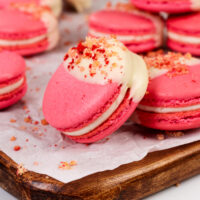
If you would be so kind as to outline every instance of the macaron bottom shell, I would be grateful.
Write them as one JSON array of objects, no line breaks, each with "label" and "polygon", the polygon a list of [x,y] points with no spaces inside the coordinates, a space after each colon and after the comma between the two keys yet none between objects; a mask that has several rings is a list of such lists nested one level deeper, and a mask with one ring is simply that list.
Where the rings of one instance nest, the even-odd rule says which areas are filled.
[{"label": "macaron bottom shell", "polygon": [[186,130],[200,127],[200,110],[189,111],[185,112],[171,113],[162,113],[162,114],[147,112],[137,109],[131,118],[139,124],[146,127],[161,130],[167,130],[171,131],[182,130]]},{"label": "macaron bottom shell", "polygon": [[5,95],[0,96],[0,109],[4,109],[14,104],[20,100],[26,93],[27,89],[27,85],[25,81],[24,81],[23,85],[21,87],[14,91]]},{"label": "macaron bottom shell", "polygon": [[192,54],[198,56],[200,56],[200,44],[194,45],[196,44],[186,44],[171,40],[168,40],[167,42],[167,46],[172,49],[179,52],[186,53],[190,52]]},{"label": "macaron bottom shell", "polygon": [[142,9],[154,12],[159,12],[164,11],[170,13],[178,13],[187,12],[192,10],[190,1],[186,0],[179,1],[175,0],[140,0],[131,0],[132,3],[137,7],[141,9]]}]

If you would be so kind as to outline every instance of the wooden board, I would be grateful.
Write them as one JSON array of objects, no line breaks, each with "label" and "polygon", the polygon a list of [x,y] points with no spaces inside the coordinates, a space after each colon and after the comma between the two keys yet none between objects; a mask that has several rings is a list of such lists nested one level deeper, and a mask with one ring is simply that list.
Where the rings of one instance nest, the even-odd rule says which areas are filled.
[{"label": "wooden board", "polygon": [[2,152],[0,152],[0,186],[15,196],[20,199],[27,200],[31,199],[36,200],[123,200],[140,199],[151,194],[155,193],[179,182],[195,175],[200,174],[200,141],[194,143],[163,151],[150,153],[146,158],[138,162],[134,162],[129,164],[123,165],[114,170],[96,173],[73,182],[66,184],[60,182],[50,177],[32,172],[27,172],[21,176],[16,176],[17,165],[8,157]]}]

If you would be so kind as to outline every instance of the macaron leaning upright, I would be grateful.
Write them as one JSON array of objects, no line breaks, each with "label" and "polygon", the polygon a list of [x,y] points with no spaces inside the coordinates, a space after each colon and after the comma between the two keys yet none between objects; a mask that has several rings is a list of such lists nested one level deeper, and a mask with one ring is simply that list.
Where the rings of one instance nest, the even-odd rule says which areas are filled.
[{"label": "macaron leaning upright", "polygon": [[24,60],[22,57],[15,53],[6,51],[0,51],[0,109],[3,109],[8,107],[14,104],[18,101],[25,95],[27,88],[26,79],[25,75],[26,65]]},{"label": "macaron leaning upright", "polygon": [[53,76],[47,86],[43,101],[43,112],[45,117],[49,124],[56,128],[74,141],[81,143],[91,143],[99,140],[111,134],[119,128],[130,116],[135,109],[138,103],[144,95],[148,84],[148,73],[145,63],[141,57],[131,52],[121,43],[114,38],[92,38],[88,37],[85,42],[79,43],[77,47],[71,48],[66,55],[63,62]]},{"label": "macaron leaning upright", "polygon": [[131,3],[137,7],[144,10],[152,12],[159,12],[176,13],[182,13],[194,11],[199,11],[200,9],[200,1],[198,0],[130,0]]},{"label": "macaron leaning upright", "polygon": [[185,53],[189,52],[194,55],[199,56],[200,56],[200,12],[176,17],[170,17],[167,21],[167,30],[168,28],[167,36],[168,40],[167,42],[167,46],[173,50]]},{"label": "macaron leaning upright", "polygon": [[143,126],[155,129],[164,130],[182,130],[196,128],[200,127],[200,60],[191,56],[190,54],[181,55],[180,53],[175,53],[169,52],[166,54],[150,55],[145,58],[147,64],[149,68],[150,80],[148,87],[147,92],[142,101],[141,101],[132,117],[135,122]]},{"label": "macaron leaning upright", "polygon": [[37,53],[40,53],[45,51],[50,50],[56,46],[58,42],[59,36],[58,25],[57,20],[52,13],[48,8],[38,6],[35,4],[12,4],[12,6],[8,8],[4,9],[0,9],[0,48],[4,50],[14,51],[22,55],[33,55]]},{"label": "macaron leaning upright", "polygon": [[130,4],[123,4],[119,3],[114,7],[111,6],[106,9],[98,11],[92,14],[89,19],[89,36],[98,37],[103,37],[101,36],[107,37],[110,35],[116,35],[117,39],[125,44],[128,48],[130,50],[137,53],[147,52],[161,46],[163,41],[163,29],[164,25],[162,19],[158,16],[143,12],[136,9]]},{"label": "macaron leaning upright", "polygon": [[9,7],[10,6],[14,3],[33,3],[43,6],[48,6],[52,11],[56,17],[60,16],[62,9],[62,0],[0,0],[0,9]]}]

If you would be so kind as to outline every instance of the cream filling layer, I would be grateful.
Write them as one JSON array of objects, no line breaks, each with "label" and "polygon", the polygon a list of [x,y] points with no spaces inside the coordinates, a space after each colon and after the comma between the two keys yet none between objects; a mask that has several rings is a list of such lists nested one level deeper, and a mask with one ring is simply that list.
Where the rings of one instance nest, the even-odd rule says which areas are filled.
[{"label": "cream filling layer", "polygon": [[173,40],[185,43],[194,44],[200,44],[200,37],[188,36],[182,35],[169,31],[168,34],[168,38]]},{"label": "cream filling layer", "polygon": [[[117,39],[122,42],[130,42],[134,41],[138,42],[151,39],[157,40],[157,35],[155,34],[149,34],[147,35],[140,36],[136,35],[116,35]],[[111,34],[106,33],[102,33],[97,31],[93,29],[90,29],[89,32],[90,35],[97,37],[107,37],[111,35]]]},{"label": "cream filling layer", "polygon": [[72,136],[78,136],[83,135],[87,133],[88,133],[96,128],[108,119],[115,111],[119,106],[123,100],[126,94],[127,90],[127,88],[126,87],[122,87],[121,90],[121,92],[117,98],[107,110],[98,118],[92,123],[85,127],[79,130],[70,132],[62,132],[65,134]]},{"label": "cream filling layer", "polygon": [[15,90],[20,87],[23,83],[24,82],[24,78],[21,78],[21,79],[14,83],[8,86],[1,88],[0,89],[0,95],[3,95],[11,92]]},{"label": "cream filling layer", "polygon": [[18,40],[10,40],[0,39],[0,46],[13,46],[24,45],[28,45],[33,44],[39,42],[43,40],[48,36],[46,35],[40,35],[42,36],[38,36],[30,39]]},{"label": "cream filling layer", "polygon": [[140,103],[137,108],[144,111],[158,113],[174,113],[178,112],[191,111],[195,110],[200,109],[200,104],[190,106],[182,107],[172,107],[174,108],[170,107],[154,107],[142,105]]}]

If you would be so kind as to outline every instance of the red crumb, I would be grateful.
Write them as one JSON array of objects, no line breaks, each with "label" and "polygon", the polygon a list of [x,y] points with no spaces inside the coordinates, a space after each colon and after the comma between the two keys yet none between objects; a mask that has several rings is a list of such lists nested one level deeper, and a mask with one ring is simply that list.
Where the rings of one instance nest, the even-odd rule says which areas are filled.
[{"label": "red crumb", "polygon": [[33,165],[38,166],[39,164],[39,163],[35,161],[33,164]]},{"label": "red crumb", "polygon": [[77,162],[75,161],[70,161],[69,163],[67,162],[60,162],[59,169],[67,170],[72,169],[72,167],[77,165]]},{"label": "red crumb", "polygon": [[66,46],[70,45],[72,43],[69,41],[67,41],[63,44]]},{"label": "red crumb", "polygon": [[24,140],[27,142],[29,142],[29,139]]},{"label": "red crumb", "polygon": [[191,54],[187,54],[183,55],[184,54],[172,52],[164,53],[163,50],[158,50],[160,51],[150,52],[146,55],[148,56],[144,56],[144,59],[146,63],[148,68],[155,67],[153,68],[162,69],[167,69],[168,71],[167,76],[172,77],[179,75],[183,75],[188,73],[189,72],[188,67],[185,63],[185,60],[189,60],[192,58]]},{"label": "red crumb", "polygon": [[17,146],[14,147],[14,151],[18,151],[21,150],[21,147],[17,145]]},{"label": "red crumb", "polygon": [[17,167],[17,175],[23,175],[26,171],[27,173],[27,169],[24,168],[23,164],[19,164]]},{"label": "red crumb", "polygon": [[44,119],[42,119],[41,122],[41,124],[45,126],[50,124]]},{"label": "red crumb", "polygon": [[14,136],[13,135],[10,139],[10,141],[16,141],[17,138]]},{"label": "red crumb", "polygon": [[38,121],[34,121],[34,125],[38,125],[40,123]]},{"label": "red crumb", "polygon": [[31,69],[31,68],[27,66],[26,69],[26,71],[30,71]]},{"label": "red crumb", "polygon": [[28,128],[24,126],[20,126],[19,129],[22,130],[26,130]]},{"label": "red crumb", "polygon": [[36,92],[40,91],[40,88],[36,88],[36,90],[35,88]]},{"label": "red crumb", "polygon": [[32,123],[32,119],[29,115],[28,117],[24,118],[24,122],[28,123]]},{"label": "red crumb", "polygon": [[160,133],[158,134],[156,134],[156,138],[161,141],[162,140],[166,139],[165,138],[164,134]]},{"label": "red crumb", "polygon": [[166,135],[169,137],[179,137],[184,136],[184,132],[180,131],[166,131]]},{"label": "red crumb", "polygon": [[10,120],[11,123],[15,123],[17,121],[14,119],[10,119]]}]

